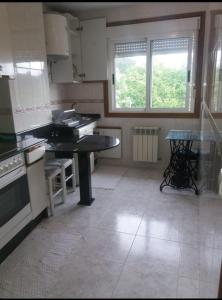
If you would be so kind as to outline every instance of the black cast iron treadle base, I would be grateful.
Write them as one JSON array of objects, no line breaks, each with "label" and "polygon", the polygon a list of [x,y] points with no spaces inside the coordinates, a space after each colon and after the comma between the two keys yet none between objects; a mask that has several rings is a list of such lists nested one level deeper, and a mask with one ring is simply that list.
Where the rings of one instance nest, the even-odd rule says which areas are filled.
[{"label": "black cast iron treadle base", "polygon": [[192,164],[188,154],[191,153],[192,144],[192,140],[170,140],[171,154],[170,162],[163,175],[164,178],[160,186],[160,191],[162,191],[165,186],[169,186],[176,189],[193,189],[196,195],[199,195],[199,192],[194,180]]}]

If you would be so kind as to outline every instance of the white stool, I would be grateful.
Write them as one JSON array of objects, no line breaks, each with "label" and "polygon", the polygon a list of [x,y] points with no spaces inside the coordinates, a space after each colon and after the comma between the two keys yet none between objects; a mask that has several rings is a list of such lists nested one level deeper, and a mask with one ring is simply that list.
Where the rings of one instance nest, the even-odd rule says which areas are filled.
[{"label": "white stool", "polygon": [[[75,166],[75,161],[73,157],[73,159],[69,159],[57,158],[55,159],[54,159],[46,161],[46,166],[52,166],[61,168],[61,182],[63,189],[63,193],[64,201],[65,203],[67,192],[67,187],[66,182],[72,178],[72,187],[74,192],[76,189],[76,185]],[[71,166],[72,171],[70,175],[68,176],[66,176],[66,168],[68,167]]]},{"label": "white stool", "polygon": [[62,170],[60,167],[54,166],[45,166],[45,173],[48,185],[49,195],[49,203],[51,214],[52,215],[54,215],[54,208],[55,204],[54,203],[54,199],[57,195],[61,193],[62,199],[62,203],[66,202],[65,201],[64,195],[63,186],[60,185],[60,188],[57,190],[55,190],[55,187],[58,186],[55,182],[55,181],[59,174],[60,175],[60,179],[62,182]]}]

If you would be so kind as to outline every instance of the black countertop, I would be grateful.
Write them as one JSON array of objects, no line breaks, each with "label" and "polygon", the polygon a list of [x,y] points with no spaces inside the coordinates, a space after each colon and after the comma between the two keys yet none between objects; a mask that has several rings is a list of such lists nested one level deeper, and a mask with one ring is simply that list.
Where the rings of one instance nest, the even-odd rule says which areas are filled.
[{"label": "black countertop", "polygon": [[32,137],[21,141],[19,142],[10,142],[6,141],[0,142],[0,161],[1,161],[10,157],[26,150],[30,148],[39,144],[41,144],[47,141],[47,139],[40,138],[36,138]]},{"label": "black countertop", "polygon": [[[0,161],[1,161],[10,157],[26,150],[36,145],[47,141],[48,139],[49,142],[45,144],[48,149],[58,149],[55,151],[59,151],[63,152],[65,148],[69,152],[93,151],[97,151],[101,148],[102,144],[105,146],[104,150],[109,148],[108,140],[105,143],[105,140],[102,142],[100,138],[91,138],[83,140],[73,134],[71,139],[69,131],[69,130],[78,129],[91,123],[94,122],[100,118],[100,114],[80,114],[79,120],[79,124],[69,127],[61,125],[64,129],[67,134],[63,134],[57,139],[51,139],[51,134],[54,128],[55,128],[55,124],[51,123],[45,126],[18,134],[0,134]],[[69,142],[71,140],[74,142]],[[57,126],[60,127],[60,125]],[[81,145],[81,147],[78,146]]]},{"label": "black countertop", "polygon": [[85,136],[76,142],[68,142],[60,140],[49,140],[45,143],[46,147],[46,151],[51,152],[70,152],[74,153],[83,152],[96,152],[105,150],[118,146],[120,142],[118,138],[106,136],[90,135],[85,135]]}]

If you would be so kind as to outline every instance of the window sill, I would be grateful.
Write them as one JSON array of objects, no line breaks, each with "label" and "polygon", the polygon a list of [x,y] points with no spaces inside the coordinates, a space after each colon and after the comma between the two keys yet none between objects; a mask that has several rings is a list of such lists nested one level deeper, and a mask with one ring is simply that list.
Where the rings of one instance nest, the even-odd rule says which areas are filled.
[{"label": "window sill", "polygon": [[106,111],[105,113],[105,117],[130,118],[199,118],[199,113],[178,113],[180,112],[176,113],[153,113],[135,112],[136,113],[130,112],[110,112]]}]

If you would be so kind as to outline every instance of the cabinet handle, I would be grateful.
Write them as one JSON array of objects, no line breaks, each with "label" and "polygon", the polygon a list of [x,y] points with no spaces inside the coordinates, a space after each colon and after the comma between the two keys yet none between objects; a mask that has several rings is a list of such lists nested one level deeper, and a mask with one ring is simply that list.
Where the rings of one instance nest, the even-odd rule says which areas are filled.
[{"label": "cabinet handle", "polygon": [[0,71],[3,71],[3,67],[4,66],[0,65]]}]

